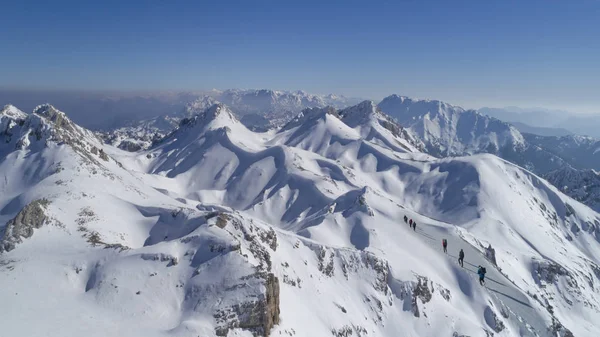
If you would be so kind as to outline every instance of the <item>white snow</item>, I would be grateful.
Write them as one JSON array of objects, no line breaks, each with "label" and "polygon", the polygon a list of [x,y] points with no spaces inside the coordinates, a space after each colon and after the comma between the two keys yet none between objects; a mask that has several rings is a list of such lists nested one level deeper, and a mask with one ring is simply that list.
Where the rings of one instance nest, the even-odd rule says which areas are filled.
[{"label": "white snow", "polygon": [[[278,278],[280,321],[269,330],[271,336],[487,336],[566,336],[557,321],[577,336],[600,336],[600,260],[600,215],[562,193],[532,173],[492,155],[437,159],[419,152],[419,142],[392,126],[370,101],[345,110],[313,108],[304,112],[276,133],[255,133],[245,128],[225,105],[216,105],[185,121],[161,142],[145,151],[132,153],[101,144],[93,134],[77,126],[49,105],[29,115],[3,110],[0,173],[0,222],[3,226],[32,201],[47,198],[45,223],[11,250],[0,253],[0,331],[6,336],[217,336],[217,332],[231,336],[265,335],[263,310],[256,319],[254,309],[273,299],[269,275]],[[474,271],[479,264],[488,270],[486,286],[480,286]],[[465,250],[465,269],[457,265],[458,249]],[[417,222],[416,231],[403,222],[405,215]],[[449,241],[448,255],[441,252],[442,237]],[[490,244],[494,249],[497,268],[491,261]],[[277,94],[261,91],[258,96]]]}]

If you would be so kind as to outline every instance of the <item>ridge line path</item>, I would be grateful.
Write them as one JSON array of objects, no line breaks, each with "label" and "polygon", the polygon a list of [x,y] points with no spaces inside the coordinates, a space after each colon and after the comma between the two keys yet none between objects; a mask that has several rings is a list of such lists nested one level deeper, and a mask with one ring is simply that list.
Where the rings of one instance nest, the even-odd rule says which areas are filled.
[{"label": "ridge line path", "polygon": [[[455,225],[444,223],[444,226],[429,223],[425,223],[422,219],[416,230],[416,234],[442,254],[447,256],[456,265],[471,277],[475,279],[475,284],[479,284],[477,268],[480,265],[486,268],[485,287],[495,301],[498,309],[502,308],[502,303],[510,310],[511,322],[518,321],[519,332],[520,336],[548,336],[549,332],[544,324],[544,318],[535,310],[529,297],[508,279],[478,250],[456,234]],[[458,263],[458,254],[461,248],[465,254],[463,269]],[[445,237],[448,243],[448,254],[443,253],[442,241]]]}]

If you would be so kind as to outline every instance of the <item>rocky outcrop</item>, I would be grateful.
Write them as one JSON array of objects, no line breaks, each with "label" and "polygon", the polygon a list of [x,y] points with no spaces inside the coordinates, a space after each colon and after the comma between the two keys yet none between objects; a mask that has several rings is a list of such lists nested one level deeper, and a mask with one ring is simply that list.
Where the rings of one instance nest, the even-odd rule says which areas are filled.
[{"label": "rocky outcrop", "polygon": [[80,127],[71,121],[64,112],[60,111],[47,103],[36,107],[32,114],[27,114],[11,112],[6,108],[0,112],[0,135],[5,141],[0,143],[4,148],[11,151],[18,150],[39,151],[48,147],[50,143],[69,146],[82,157],[85,163],[99,164],[97,157],[108,162],[109,156],[101,149],[101,140],[90,131]]},{"label": "rocky outcrop", "polygon": [[552,317],[552,324],[548,329],[548,331],[553,335],[551,336],[566,337],[574,337],[573,333],[568,329],[561,324],[555,317]]},{"label": "rocky outcrop", "polygon": [[568,271],[563,267],[556,263],[551,261],[547,261],[533,260],[533,264],[534,278],[538,284],[543,285],[548,284],[552,284],[557,282],[559,276],[565,276],[572,280],[572,277]]},{"label": "rocky outcrop", "polygon": [[485,250],[485,255],[488,260],[493,263],[494,266],[497,266],[495,251],[495,249],[489,243],[489,245]]},{"label": "rocky outcrop", "polygon": [[279,324],[280,318],[280,290],[278,278],[273,275],[275,274],[268,274],[265,284],[266,290],[266,295],[264,313],[264,318],[262,324],[265,332],[265,336],[268,336],[270,330],[272,329],[274,325]]},{"label": "rocky outcrop", "polygon": [[264,277],[264,284],[265,290],[263,298],[257,301],[249,301],[219,310],[214,316],[218,325],[215,332],[219,336],[227,336],[230,330],[238,328],[250,331],[255,337],[262,336],[268,337],[272,328],[280,322],[280,293],[279,280],[274,274],[270,273]]},{"label": "rocky outcrop", "polygon": [[130,140],[123,140],[117,147],[121,149],[130,152],[135,152],[139,151],[143,148],[141,144],[140,146],[140,143]]},{"label": "rocky outcrop", "polygon": [[219,212],[212,212],[206,215],[207,219],[216,218],[216,227],[226,231],[239,241],[231,251],[235,251],[246,259],[251,255],[259,262],[254,266],[254,273],[241,278],[239,283],[226,289],[226,291],[244,288],[256,294],[241,301],[236,301],[231,305],[218,309],[214,315],[217,325],[215,331],[218,336],[227,336],[230,330],[241,329],[249,331],[255,336],[269,336],[272,328],[280,322],[280,288],[279,279],[272,272],[272,263],[269,248],[274,251],[277,247],[277,234],[272,228],[264,229],[251,223],[247,224],[230,214]]},{"label": "rocky outcrop", "polygon": [[49,203],[49,201],[45,199],[40,199],[34,201],[27,205],[12,219],[8,222],[0,235],[1,236],[0,247],[0,253],[13,250],[17,244],[21,243],[23,238],[28,238],[32,236],[35,229],[39,228],[45,224],[48,218],[45,211]]},{"label": "rocky outcrop", "polygon": [[485,320],[488,325],[494,332],[499,333],[505,329],[506,328],[504,323],[489,306],[485,308],[484,315]]}]

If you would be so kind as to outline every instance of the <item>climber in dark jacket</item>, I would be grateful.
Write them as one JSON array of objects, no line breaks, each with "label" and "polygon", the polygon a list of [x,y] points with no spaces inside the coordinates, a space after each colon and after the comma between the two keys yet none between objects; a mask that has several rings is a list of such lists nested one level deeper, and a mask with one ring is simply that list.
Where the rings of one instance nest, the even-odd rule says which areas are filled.
[{"label": "climber in dark jacket", "polygon": [[461,249],[459,253],[459,257],[458,260],[460,266],[461,264],[461,267],[464,267],[463,260],[464,262],[464,251]]},{"label": "climber in dark jacket", "polygon": [[408,218],[405,214],[404,218],[404,222],[407,223],[408,222]]},{"label": "climber in dark jacket", "polygon": [[416,221],[413,221],[413,225],[412,226],[414,231],[416,231],[416,227],[417,225]]},{"label": "climber in dark jacket", "polygon": [[477,272],[479,276],[479,279],[480,285],[484,285],[485,281],[485,277],[486,271],[485,267],[479,266]]},{"label": "climber in dark jacket", "polygon": [[447,240],[445,239],[442,240],[443,249],[444,253],[447,253]]}]

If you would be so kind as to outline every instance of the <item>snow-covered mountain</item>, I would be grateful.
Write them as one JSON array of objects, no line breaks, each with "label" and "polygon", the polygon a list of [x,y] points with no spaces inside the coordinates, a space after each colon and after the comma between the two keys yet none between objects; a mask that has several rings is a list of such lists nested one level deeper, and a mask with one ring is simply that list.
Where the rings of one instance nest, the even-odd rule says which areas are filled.
[{"label": "snow-covered mountain", "polygon": [[437,156],[458,156],[484,152],[498,154],[507,148],[517,151],[525,147],[525,141],[519,131],[509,124],[480,114],[474,110],[468,110],[442,102],[434,100],[414,100],[405,96],[392,95],[383,99],[378,105],[381,110],[399,121],[425,142],[428,152]]},{"label": "snow-covered mountain", "polygon": [[546,136],[546,137],[529,134],[524,134],[525,139],[530,143],[542,148],[559,156],[575,168],[584,169],[593,169],[600,170],[600,140],[591,137],[577,136],[568,136],[556,137]]},{"label": "snow-covered mountain", "polygon": [[261,131],[282,126],[290,120],[301,111],[307,108],[322,107],[331,106],[338,109],[350,106],[359,102],[358,99],[331,94],[327,95],[316,95],[307,93],[303,91],[281,91],[265,89],[257,90],[250,90],[228,89],[230,90],[219,91],[215,90],[211,92],[211,97],[215,100],[223,103],[230,107],[243,124],[254,130]]},{"label": "snow-covered mountain", "polygon": [[191,117],[202,112],[213,105],[219,103],[225,103],[242,123],[254,131],[264,131],[280,127],[290,120],[303,109],[311,107],[322,107],[331,106],[337,108],[343,108],[358,103],[358,99],[348,98],[331,94],[327,95],[315,95],[300,91],[293,92],[269,90],[235,90],[231,89],[222,91],[215,90],[199,96],[195,99],[190,101],[179,111],[175,113],[168,113],[140,121],[121,127],[99,133],[106,143],[133,152],[143,149],[148,149],[152,144],[172,131],[182,119]]},{"label": "snow-covered mountain", "polygon": [[540,136],[552,136],[556,137],[573,135],[573,133],[565,129],[561,128],[539,127],[533,126],[526,124],[518,122],[509,122],[514,126],[522,133],[524,134],[528,133]]},{"label": "snow-covered mountain", "polygon": [[590,169],[576,169],[569,166],[548,173],[542,176],[564,193],[577,200],[589,206],[597,211],[600,211],[600,175],[597,171]]},{"label": "snow-covered mountain", "polygon": [[[600,120],[597,114],[574,113],[569,111],[538,108],[521,108],[517,107],[495,108],[489,108],[485,107],[478,110],[489,116],[494,117],[507,122],[517,122],[544,128],[554,129],[563,133],[565,129],[577,135],[590,136],[600,139]],[[537,132],[529,132],[535,134]]]},{"label": "snow-covered mountain", "polygon": [[[440,159],[418,152],[419,143],[368,101],[347,109],[307,108],[277,132],[256,133],[247,129],[226,105],[218,104],[182,121],[175,130],[147,150],[132,153],[101,143],[92,133],[72,123],[65,115],[47,104],[26,115],[11,106],[2,110],[1,172],[0,215],[1,220],[0,287],[0,299],[2,331],[8,335],[110,336],[441,336],[590,336],[599,335],[600,299],[600,214],[565,195],[532,173],[492,155]],[[488,270],[485,288],[479,285],[474,272],[479,264]],[[455,260],[460,247],[466,252],[464,269]],[[403,222],[404,215],[418,222],[415,231]],[[443,254],[440,245],[442,237],[449,241],[449,254]]]},{"label": "snow-covered mountain", "polygon": [[147,120],[141,121],[132,126],[123,127],[103,132],[97,132],[98,136],[107,144],[114,146],[127,151],[134,152],[147,149],[152,146],[155,142],[159,141],[171,131],[176,128],[182,117],[169,115],[164,115]]},{"label": "snow-covered mountain", "polygon": [[488,153],[493,154],[517,164],[539,174],[543,174],[565,166],[566,162],[564,158],[545,147],[532,143],[512,125],[494,118],[483,115],[474,110],[468,110],[442,102],[433,100],[416,100],[402,96],[390,95],[377,105],[381,110],[397,120],[407,128],[408,132],[424,142],[427,152],[437,157],[460,156],[482,153]]}]

